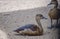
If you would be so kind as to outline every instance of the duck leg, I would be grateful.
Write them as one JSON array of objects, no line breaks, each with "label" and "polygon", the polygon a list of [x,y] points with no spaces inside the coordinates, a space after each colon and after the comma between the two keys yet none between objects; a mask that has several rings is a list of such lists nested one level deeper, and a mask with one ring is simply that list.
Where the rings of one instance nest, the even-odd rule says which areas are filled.
[{"label": "duck leg", "polygon": [[52,20],[54,19],[51,19],[51,26],[47,28],[49,29],[52,29],[54,27],[52,23],[54,22]]},{"label": "duck leg", "polygon": [[54,26],[53,25],[53,19],[51,19],[51,30]]},{"label": "duck leg", "polygon": [[59,19],[58,21],[58,18],[55,26],[55,28],[59,28],[58,23]]},{"label": "duck leg", "polygon": [[55,25],[58,25],[58,18],[57,20],[57,24]]},{"label": "duck leg", "polygon": [[51,20],[51,28],[52,26],[52,18]]},{"label": "duck leg", "polygon": [[58,24],[58,19],[56,19],[56,27]]}]

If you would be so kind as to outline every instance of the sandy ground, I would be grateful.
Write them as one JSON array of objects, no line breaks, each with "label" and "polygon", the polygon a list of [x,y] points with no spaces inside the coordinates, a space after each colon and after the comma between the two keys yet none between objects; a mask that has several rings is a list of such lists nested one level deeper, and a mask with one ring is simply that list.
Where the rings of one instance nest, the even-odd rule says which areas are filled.
[{"label": "sandy ground", "polygon": [[[52,29],[50,30],[50,29],[47,29],[48,26],[50,26],[50,20],[48,16],[48,13],[50,8],[45,6],[44,7],[36,7],[36,8],[31,8],[31,9],[28,9],[25,7],[25,9],[24,10],[21,10],[21,8],[18,7],[19,9],[17,11],[16,8],[12,9],[12,12],[11,9],[10,9],[11,7],[10,6],[12,6],[10,5],[9,7],[10,7],[9,9],[8,7],[6,8],[7,5],[6,6],[4,6],[5,8],[2,7],[3,5],[0,6],[1,9],[0,9],[0,30],[2,30],[2,32],[7,34],[3,34],[3,38],[4,36],[8,38],[5,38],[5,39],[58,39],[58,35],[57,35],[57,29]],[[17,29],[18,27],[20,27],[26,24],[36,24],[37,25],[36,21],[35,21],[35,16],[36,14],[43,14],[45,17],[48,18],[46,21],[45,19],[41,20],[41,23],[44,30],[44,35],[41,36],[21,36],[21,35],[15,35],[17,33],[13,32],[13,30]],[[30,8],[29,6],[28,8]],[[1,2],[2,3],[2,2]],[[8,8],[8,9],[7,8]],[[23,9],[23,8],[22,8]],[[19,9],[20,9],[20,10]],[[6,12],[5,12],[6,11]],[[5,36],[6,35],[6,36]]]}]

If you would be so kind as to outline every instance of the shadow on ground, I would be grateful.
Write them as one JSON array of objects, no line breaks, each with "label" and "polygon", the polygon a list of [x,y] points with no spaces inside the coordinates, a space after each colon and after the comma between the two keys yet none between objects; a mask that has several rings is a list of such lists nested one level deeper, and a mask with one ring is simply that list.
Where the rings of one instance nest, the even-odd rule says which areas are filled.
[{"label": "shadow on ground", "polygon": [[60,20],[59,18],[59,23],[57,24],[55,28],[58,29],[58,39],[60,39]]},{"label": "shadow on ground", "polygon": [[59,20],[58,29],[58,38],[60,39],[60,22]]}]

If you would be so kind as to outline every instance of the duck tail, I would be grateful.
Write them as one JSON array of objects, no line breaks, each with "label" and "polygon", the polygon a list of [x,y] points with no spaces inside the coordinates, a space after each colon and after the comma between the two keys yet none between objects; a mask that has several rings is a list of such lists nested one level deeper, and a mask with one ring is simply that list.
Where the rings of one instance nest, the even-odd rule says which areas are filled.
[{"label": "duck tail", "polygon": [[19,30],[15,30],[13,31],[19,33]]}]

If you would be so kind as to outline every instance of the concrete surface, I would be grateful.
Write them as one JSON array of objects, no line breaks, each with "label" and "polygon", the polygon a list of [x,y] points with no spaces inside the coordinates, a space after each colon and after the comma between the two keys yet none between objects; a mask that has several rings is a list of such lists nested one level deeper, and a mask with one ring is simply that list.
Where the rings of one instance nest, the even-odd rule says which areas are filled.
[{"label": "concrete surface", "polygon": [[30,9],[34,8],[47,6],[47,4],[51,1],[49,0],[0,0],[0,12],[4,12],[17,10],[23,10]]},{"label": "concrete surface", "polygon": [[[0,6],[0,30],[4,31],[6,33],[7,39],[60,39],[58,38],[58,33],[57,32],[59,31],[57,29],[52,29],[50,30],[50,29],[47,29],[48,26],[50,26],[50,20],[48,16],[49,9],[51,8],[47,7],[47,5],[50,1],[47,1],[48,0],[44,1],[44,0],[41,0],[41,1],[40,0],[32,0],[30,1],[30,0],[27,0],[25,1],[23,0],[21,1],[21,0],[20,1],[16,1],[16,0],[15,1],[10,1],[9,0],[8,1],[6,0],[6,1],[2,0],[0,1],[0,4],[1,6]],[[35,16],[36,14],[43,14],[45,17],[48,18],[46,21],[45,19],[41,20],[41,23],[44,30],[44,35],[41,36],[21,36],[21,35],[15,35],[17,33],[13,32],[13,30],[17,29],[19,27],[23,26],[23,25],[25,25],[25,24],[36,24],[37,25],[36,21],[35,21]],[[44,4],[40,5],[40,3],[46,2]],[[41,2],[41,1],[43,1]],[[35,2],[33,3],[33,2]],[[32,3],[31,2],[32,2]]]},{"label": "concrete surface", "polygon": [[7,35],[4,31],[0,30],[0,39],[8,39],[7,36]]}]

